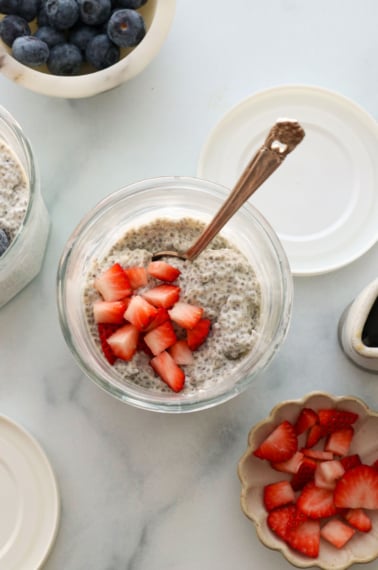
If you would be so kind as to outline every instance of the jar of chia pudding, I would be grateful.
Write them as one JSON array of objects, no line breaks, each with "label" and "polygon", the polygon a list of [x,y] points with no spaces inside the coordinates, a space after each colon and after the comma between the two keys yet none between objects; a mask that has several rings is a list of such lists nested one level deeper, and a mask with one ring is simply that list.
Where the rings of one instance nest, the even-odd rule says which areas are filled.
[{"label": "jar of chia pudding", "polygon": [[41,195],[39,177],[30,144],[16,121],[5,109],[0,106],[0,308],[4,305],[20,291],[39,273],[43,259],[49,231],[49,217]]},{"label": "jar of chia pudding", "polygon": [[[84,217],[67,242],[58,267],[57,284],[59,317],[64,337],[75,359],[86,375],[102,388],[122,401],[148,410],[179,413],[209,408],[230,399],[246,389],[277,353],[287,333],[291,314],[293,289],[290,268],[280,241],[267,221],[250,203],[246,203],[231,219],[203,252],[193,261],[167,257],[163,260],[179,271],[172,286],[180,291],[180,302],[201,308],[203,317],[210,325],[206,338],[199,347],[193,349],[191,362],[181,366],[185,373],[185,384],[177,391],[164,383],[153,368],[151,357],[143,348],[147,338],[142,326],[139,338],[142,347],[129,359],[117,359],[109,363],[102,350],[102,333],[94,315],[94,304],[102,298],[96,288],[96,278],[117,264],[130,273],[135,268],[148,268],[154,253],[164,250],[184,251],[191,245],[225,200],[230,190],[214,183],[190,177],[164,177],[137,182],[111,194],[97,205]],[[147,298],[160,281],[151,275],[131,296]],[[185,340],[185,330],[173,323],[178,341]]]}]

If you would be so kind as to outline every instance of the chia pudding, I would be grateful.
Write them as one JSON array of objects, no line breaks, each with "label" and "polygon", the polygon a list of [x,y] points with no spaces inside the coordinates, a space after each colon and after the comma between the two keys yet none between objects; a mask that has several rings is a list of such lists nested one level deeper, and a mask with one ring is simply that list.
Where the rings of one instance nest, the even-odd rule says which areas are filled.
[{"label": "chia pudding", "polygon": [[[259,334],[261,311],[261,289],[254,270],[241,252],[222,236],[217,236],[206,249],[193,262],[165,256],[165,261],[178,268],[181,272],[176,282],[181,289],[180,300],[203,308],[205,317],[211,320],[211,329],[206,341],[193,354],[194,364],[184,366],[185,382],[184,392],[192,392],[224,381],[253,349]],[[84,301],[86,321],[89,332],[100,352],[100,341],[93,313],[93,303],[101,297],[94,286],[95,277],[115,263],[119,263],[122,267],[147,266],[152,258],[152,254],[162,250],[185,251],[193,243],[204,228],[204,224],[189,217],[176,221],[163,218],[129,231],[101,258],[94,261],[86,278]],[[158,392],[170,392],[170,388],[156,375],[150,365],[148,356],[142,351],[137,351],[131,361],[117,359],[113,366],[118,376],[125,383],[132,382],[144,388]],[[159,281],[150,276],[147,289],[158,285]]]}]

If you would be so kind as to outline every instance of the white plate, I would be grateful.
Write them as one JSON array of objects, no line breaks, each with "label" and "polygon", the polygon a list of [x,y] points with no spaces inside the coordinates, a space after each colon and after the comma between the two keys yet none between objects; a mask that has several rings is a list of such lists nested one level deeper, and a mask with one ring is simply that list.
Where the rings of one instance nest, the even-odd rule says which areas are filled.
[{"label": "white plate", "polygon": [[264,184],[250,200],[264,215],[276,231],[288,256],[292,272],[296,275],[320,274],[339,268],[358,258],[378,241],[378,127],[376,121],[363,109],[345,97],[321,88],[306,86],[286,86],[269,89],[251,96],[232,109],[213,130],[201,153],[197,176],[231,188],[254,153],[262,144],[271,126],[280,118],[297,119],[307,133],[304,140],[286,159],[284,163]]},{"label": "white plate", "polygon": [[47,458],[37,441],[28,434],[25,430],[5,416],[0,416],[0,570],[36,570],[40,568],[47,557],[56,535],[59,518],[59,499],[56,481],[53,471]]}]

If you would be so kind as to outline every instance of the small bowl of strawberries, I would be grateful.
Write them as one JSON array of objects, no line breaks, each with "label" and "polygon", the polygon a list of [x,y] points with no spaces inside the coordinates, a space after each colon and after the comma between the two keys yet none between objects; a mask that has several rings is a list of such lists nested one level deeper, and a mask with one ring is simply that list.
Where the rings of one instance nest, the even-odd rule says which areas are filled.
[{"label": "small bowl of strawberries", "polygon": [[339,397],[324,393],[314,392],[299,400],[288,401],[276,406],[267,418],[253,427],[249,433],[247,449],[239,461],[238,472],[241,483],[241,509],[254,524],[259,538],[265,546],[280,551],[287,560],[295,566],[305,568],[316,566],[325,570],[343,570],[355,563],[365,563],[378,558],[378,414],[356,397]]}]

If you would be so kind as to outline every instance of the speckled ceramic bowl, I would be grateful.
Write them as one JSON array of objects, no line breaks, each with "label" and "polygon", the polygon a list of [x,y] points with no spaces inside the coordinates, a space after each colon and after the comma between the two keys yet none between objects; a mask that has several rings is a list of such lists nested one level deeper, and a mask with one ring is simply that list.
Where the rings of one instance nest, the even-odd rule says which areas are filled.
[{"label": "speckled ceramic bowl", "polygon": [[92,96],[111,89],[125,82],[138,74],[150,63],[160,50],[172,25],[175,10],[176,0],[150,0],[139,9],[145,20],[147,33],[140,44],[124,55],[120,61],[106,69],[75,76],[58,76],[50,74],[47,69],[39,71],[38,68],[30,68],[20,63],[11,56],[9,47],[0,40],[0,71],[11,80],[31,90],[45,95],[66,98],[80,98]]},{"label": "speckled ceramic bowl", "polygon": [[352,411],[358,414],[359,418],[354,426],[355,433],[349,453],[358,453],[364,463],[371,464],[378,456],[378,414],[367,407],[365,403],[354,397],[340,397],[314,392],[300,400],[286,401],[276,406],[268,417],[253,427],[248,435],[248,446],[238,465],[238,473],[241,483],[241,506],[243,513],[254,523],[259,540],[269,548],[280,551],[285,558],[296,567],[303,568],[317,567],[326,570],[343,570],[355,563],[363,563],[375,560],[378,556],[378,511],[368,511],[373,527],[369,533],[357,532],[347,544],[339,550],[322,539],[319,555],[316,559],[308,558],[293,550],[271,531],[267,524],[267,514],[263,502],[263,489],[266,484],[284,479],[286,474],[273,470],[268,462],[254,456],[253,452],[273,429],[284,420],[294,422],[303,406],[312,408],[316,411],[323,408],[337,408]]}]

